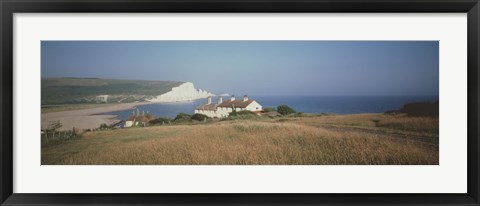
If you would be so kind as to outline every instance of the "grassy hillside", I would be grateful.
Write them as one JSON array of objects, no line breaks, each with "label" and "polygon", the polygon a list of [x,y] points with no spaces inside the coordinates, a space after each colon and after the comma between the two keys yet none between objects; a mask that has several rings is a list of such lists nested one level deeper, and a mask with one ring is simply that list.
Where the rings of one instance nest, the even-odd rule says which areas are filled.
[{"label": "grassy hillside", "polygon": [[438,118],[415,117],[374,114],[363,114],[361,115],[346,115],[270,118],[250,120],[236,120],[212,122],[196,122],[191,125],[172,125],[87,132],[76,138],[64,141],[55,141],[42,144],[42,164],[53,165],[57,164],[94,165],[114,164],[127,165],[149,164],[172,165],[186,164],[205,165],[309,165],[395,165],[399,164],[422,165],[439,164],[438,143]]},{"label": "grassy hillside", "polygon": [[41,85],[41,98],[42,105],[61,104],[94,103],[96,95],[109,95],[109,103],[116,103],[141,101],[170,91],[172,87],[176,87],[184,82],[162,81],[151,81],[129,80],[119,80],[90,78],[42,78]]}]

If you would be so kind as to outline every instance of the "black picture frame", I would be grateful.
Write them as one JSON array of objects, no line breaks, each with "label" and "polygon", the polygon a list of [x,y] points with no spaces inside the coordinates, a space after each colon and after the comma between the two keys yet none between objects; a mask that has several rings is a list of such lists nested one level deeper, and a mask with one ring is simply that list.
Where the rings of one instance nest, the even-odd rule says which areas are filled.
[{"label": "black picture frame", "polygon": [[[0,185],[1,205],[168,205],[322,205],[455,205],[480,205],[479,194],[479,137],[480,131],[478,125],[479,109],[479,50],[480,44],[479,37],[479,20],[480,6],[478,0],[340,0],[335,1],[327,0],[139,0],[72,0],[0,0],[1,20],[0,56],[1,68],[0,77],[1,81],[0,106],[1,122],[0,135]],[[13,107],[13,22],[13,13],[35,13],[109,13],[124,12],[128,13],[163,12],[174,13],[195,12],[236,12],[247,13],[251,12],[284,13],[328,12],[333,13],[362,13],[366,12],[379,13],[416,13],[420,12],[433,13],[467,13],[468,35],[468,187],[466,194],[25,194],[13,193]]]}]

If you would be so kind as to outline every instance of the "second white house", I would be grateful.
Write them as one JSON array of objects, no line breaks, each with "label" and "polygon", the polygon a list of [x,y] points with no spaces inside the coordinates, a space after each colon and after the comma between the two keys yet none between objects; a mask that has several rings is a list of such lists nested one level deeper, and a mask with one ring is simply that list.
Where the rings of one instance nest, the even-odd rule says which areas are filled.
[{"label": "second white house", "polygon": [[203,104],[199,106],[195,109],[195,113],[203,114],[209,117],[215,117],[219,118],[228,117],[229,113],[234,111],[241,111],[246,110],[254,112],[258,112],[262,111],[262,107],[259,103],[254,100],[249,99],[247,95],[244,95],[243,99],[239,100],[236,100],[233,94],[230,99],[223,101],[222,96],[217,96],[217,103],[212,103],[212,96],[207,97],[207,103]]}]

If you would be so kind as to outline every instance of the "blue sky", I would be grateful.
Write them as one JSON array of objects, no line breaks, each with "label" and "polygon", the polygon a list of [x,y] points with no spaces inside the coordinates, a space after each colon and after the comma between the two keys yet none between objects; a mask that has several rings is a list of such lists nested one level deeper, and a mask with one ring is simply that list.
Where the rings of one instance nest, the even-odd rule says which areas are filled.
[{"label": "blue sky", "polygon": [[41,77],[93,77],[111,79],[157,80],[191,81],[199,88],[216,93],[260,95],[439,95],[439,41],[434,41],[42,41],[41,50]]}]

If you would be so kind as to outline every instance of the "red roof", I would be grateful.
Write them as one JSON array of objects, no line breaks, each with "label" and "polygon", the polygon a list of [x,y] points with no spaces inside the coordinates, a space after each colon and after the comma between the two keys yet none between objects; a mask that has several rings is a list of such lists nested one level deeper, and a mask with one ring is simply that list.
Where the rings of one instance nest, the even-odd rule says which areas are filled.
[{"label": "red roof", "polygon": [[197,107],[196,110],[214,110],[212,111],[216,110],[217,104],[212,103],[210,104],[204,103],[206,104],[203,104]]},{"label": "red roof", "polygon": [[249,100],[245,101],[241,100],[235,100],[233,101],[229,100],[225,100],[220,104],[216,107],[225,107],[232,108],[230,107],[241,108],[245,108],[253,102],[255,100]]}]

